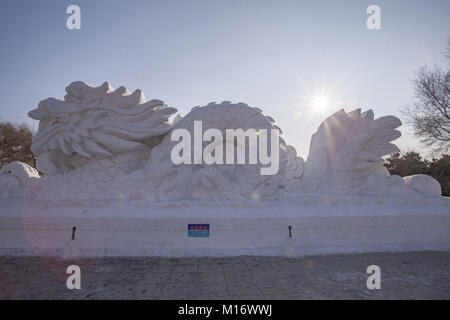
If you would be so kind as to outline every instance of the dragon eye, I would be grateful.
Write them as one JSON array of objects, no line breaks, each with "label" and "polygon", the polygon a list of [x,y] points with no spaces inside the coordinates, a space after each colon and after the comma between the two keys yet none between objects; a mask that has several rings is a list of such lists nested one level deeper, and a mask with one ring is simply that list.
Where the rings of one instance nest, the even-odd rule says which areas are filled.
[{"label": "dragon eye", "polygon": [[60,123],[66,123],[68,119],[68,117],[64,115],[63,116],[59,116],[57,119],[57,122]]}]

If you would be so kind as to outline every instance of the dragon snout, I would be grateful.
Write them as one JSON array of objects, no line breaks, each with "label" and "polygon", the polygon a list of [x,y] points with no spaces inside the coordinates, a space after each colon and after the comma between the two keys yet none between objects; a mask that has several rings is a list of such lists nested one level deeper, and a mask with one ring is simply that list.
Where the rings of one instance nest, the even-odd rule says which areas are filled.
[{"label": "dragon snout", "polygon": [[52,114],[56,111],[59,104],[58,100],[54,98],[47,98],[47,99],[40,101],[37,108],[32,110],[28,112],[28,116],[36,120],[45,120],[50,118]]},{"label": "dragon snout", "polygon": [[38,120],[43,120],[47,118],[48,114],[49,113],[42,111],[44,110],[39,110],[39,108],[35,109],[34,109],[29,112],[28,111],[28,116],[33,119]]}]

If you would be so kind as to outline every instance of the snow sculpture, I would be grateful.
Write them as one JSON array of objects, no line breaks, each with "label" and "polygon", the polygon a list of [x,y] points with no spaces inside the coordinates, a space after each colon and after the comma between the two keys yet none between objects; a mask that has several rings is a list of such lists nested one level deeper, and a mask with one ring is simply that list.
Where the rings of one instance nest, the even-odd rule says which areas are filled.
[{"label": "snow sculpture", "polygon": [[20,194],[30,181],[34,179],[40,179],[39,172],[35,169],[27,164],[16,161],[3,165],[0,171],[0,198],[9,198],[13,196],[18,193]]},{"label": "snow sculpture", "polygon": [[[293,184],[292,180],[301,176],[302,171],[298,168],[303,162],[296,159],[296,153],[293,147],[285,145],[284,140],[280,138],[279,163],[280,167],[276,175],[260,175],[261,163],[253,164],[209,164],[174,165],[171,160],[171,151],[176,142],[172,141],[169,133],[161,143],[152,150],[151,156],[146,168],[148,175],[152,176],[153,187],[165,194],[165,198],[184,198],[226,200],[247,198],[256,200],[277,198],[281,186]],[[264,116],[259,109],[250,107],[243,103],[233,104],[228,101],[224,101],[220,104],[212,103],[202,107],[195,107],[183,118],[178,118],[172,129],[182,128],[188,130],[194,137],[194,121],[202,121],[203,132],[210,128],[220,130],[225,140],[213,142],[222,145],[235,142],[226,140],[226,129],[241,129],[245,131],[249,129],[262,130],[278,129],[271,117]],[[210,143],[202,142],[206,147]],[[290,162],[295,162],[295,166],[291,165]]]},{"label": "snow sculpture", "polygon": [[[67,93],[63,101],[52,98],[47,99],[40,102],[37,109],[30,111],[28,115],[32,118],[39,121],[39,132],[33,137],[32,150],[37,156],[37,169],[48,175],[68,172],[79,168],[88,163],[93,163],[105,158],[112,159],[116,156],[126,153],[139,154],[135,161],[139,162],[149,146],[159,143],[158,139],[170,129],[168,119],[177,109],[167,107],[161,100],[151,100],[145,103],[145,98],[141,91],[136,89],[131,95],[126,88],[120,87],[115,90],[106,82],[98,87],[91,87],[82,82],[77,81],[70,84],[66,89]],[[129,167],[124,170],[128,171],[135,170],[139,165],[129,162]]]},{"label": "snow sculpture", "polygon": [[[431,177],[425,175],[420,179],[426,182],[422,188],[418,187],[417,178],[409,177],[390,176],[389,172],[383,165],[383,156],[401,151],[390,142],[400,137],[401,133],[395,129],[401,126],[401,121],[393,116],[386,116],[375,119],[372,109],[362,113],[360,108],[348,113],[341,110],[330,116],[320,125],[316,133],[312,136],[308,158],[306,162],[305,172],[302,182],[306,189],[313,191],[320,191],[349,194],[404,195],[414,195],[419,194],[439,196],[441,192],[439,183]],[[431,184],[432,188],[427,189]]]},{"label": "snow sculpture", "polygon": [[80,81],[70,84],[66,89],[67,93],[64,100],[49,98],[40,102],[38,108],[29,112],[30,117],[39,121],[39,132],[33,137],[32,150],[37,156],[37,169],[49,176],[38,184],[34,184],[38,198],[53,199],[117,198],[114,182],[117,178],[142,168],[148,159],[151,147],[159,143],[163,135],[171,129],[168,119],[177,109],[167,107],[161,100],[151,100],[146,102],[142,92],[138,89],[131,94],[126,88],[120,87],[115,90],[106,82],[98,87],[91,87]]},{"label": "snow sculpture", "polygon": [[[390,115],[375,119],[372,110],[361,113],[360,109],[347,113],[341,110],[327,118],[312,137],[307,162],[298,156],[295,149],[279,137],[279,170],[273,175],[260,175],[261,163],[249,164],[174,164],[171,160],[171,152],[174,146],[171,135],[176,129],[182,128],[193,134],[195,121],[202,121],[203,129],[216,129],[224,134],[227,129],[279,130],[271,117],[264,116],[261,110],[250,107],[243,103],[234,104],[228,101],[193,108],[185,117],[177,116],[171,124],[167,119],[178,110],[167,107],[161,100],[151,100],[147,102],[139,89],[131,94],[123,87],[113,90],[107,82],[98,87],[91,87],[82,82],[74,82],[66,88],[67,93],[64,100],[49,98],[40,102],[37,108],[29,113],[30,117],[39,121],[39,131],[33,139],[32,151],[37,155],[37,169],[47,175],[41,179],[36,170],[23,164],[12,164],[2,168],[0,178],[3,198],[21,194],[18,190],[27,190],[27,197],[46,200],[89,199],[163,200],[184,199],[222,200],[245,199],[259,200],[278,199],[288,195],[298,197],[313,193],[367,195],[440,196],[441,190],[439,183],[429,176],[419,175],[408,177],[390,176],[381,157],[399,151],[391,142],[402,135],[396,130],[401,124],[400,120]],[[236,143],[225,138],[221,141],[213,141],[224,145]]]}]

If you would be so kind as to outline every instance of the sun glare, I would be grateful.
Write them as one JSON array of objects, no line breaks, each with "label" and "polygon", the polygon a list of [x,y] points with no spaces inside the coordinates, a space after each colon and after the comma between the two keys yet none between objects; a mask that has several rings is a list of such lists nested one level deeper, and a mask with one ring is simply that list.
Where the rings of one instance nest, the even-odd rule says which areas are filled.
[{"label": "sun glare", "polygon": [[315,112],[320,113],[325,113],[329,108],[330,110],[330,99],[328,96],[324,95],[321,95],[313,97],[312,102],[312,106]]},{"label": "sun glare", "polygon": [[322,84],[322,85],[313,87],[313,88],[305,86],[302,93],[302,97],[300,99],[302,108],[294,113],[294,118],[298,119],[306,115],[315,117],[322,118],[331,114],[342,108],[343,103],[337,94],[338,90],[333,86]]}]

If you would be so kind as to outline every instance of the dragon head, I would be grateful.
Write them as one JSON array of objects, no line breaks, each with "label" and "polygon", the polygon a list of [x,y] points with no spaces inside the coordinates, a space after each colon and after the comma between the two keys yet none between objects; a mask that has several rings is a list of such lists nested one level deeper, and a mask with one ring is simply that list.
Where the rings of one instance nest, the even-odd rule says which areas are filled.
[{"label": "dragon head", "polygon": [[132,93],[122,86],[115,90],[106,82],[98,87],[92,87],[80,81],[70,83],[66,90],[64,100],[49,98],[40,102],[37,108],[27,114],[32,118],[39,121],[39,129],[33,140],[31,149],[38,157],[37,167],[41,171],[49,175],[66,172],[76,168],[94,159],[110,157],[120,153],[143,149],[154,144],[163,135],[169,131],[171,127],[167,119],[178,110],[167,107],[161,100],[151,100],[145,103],[145,98],[141,90],[136,90]]}]

